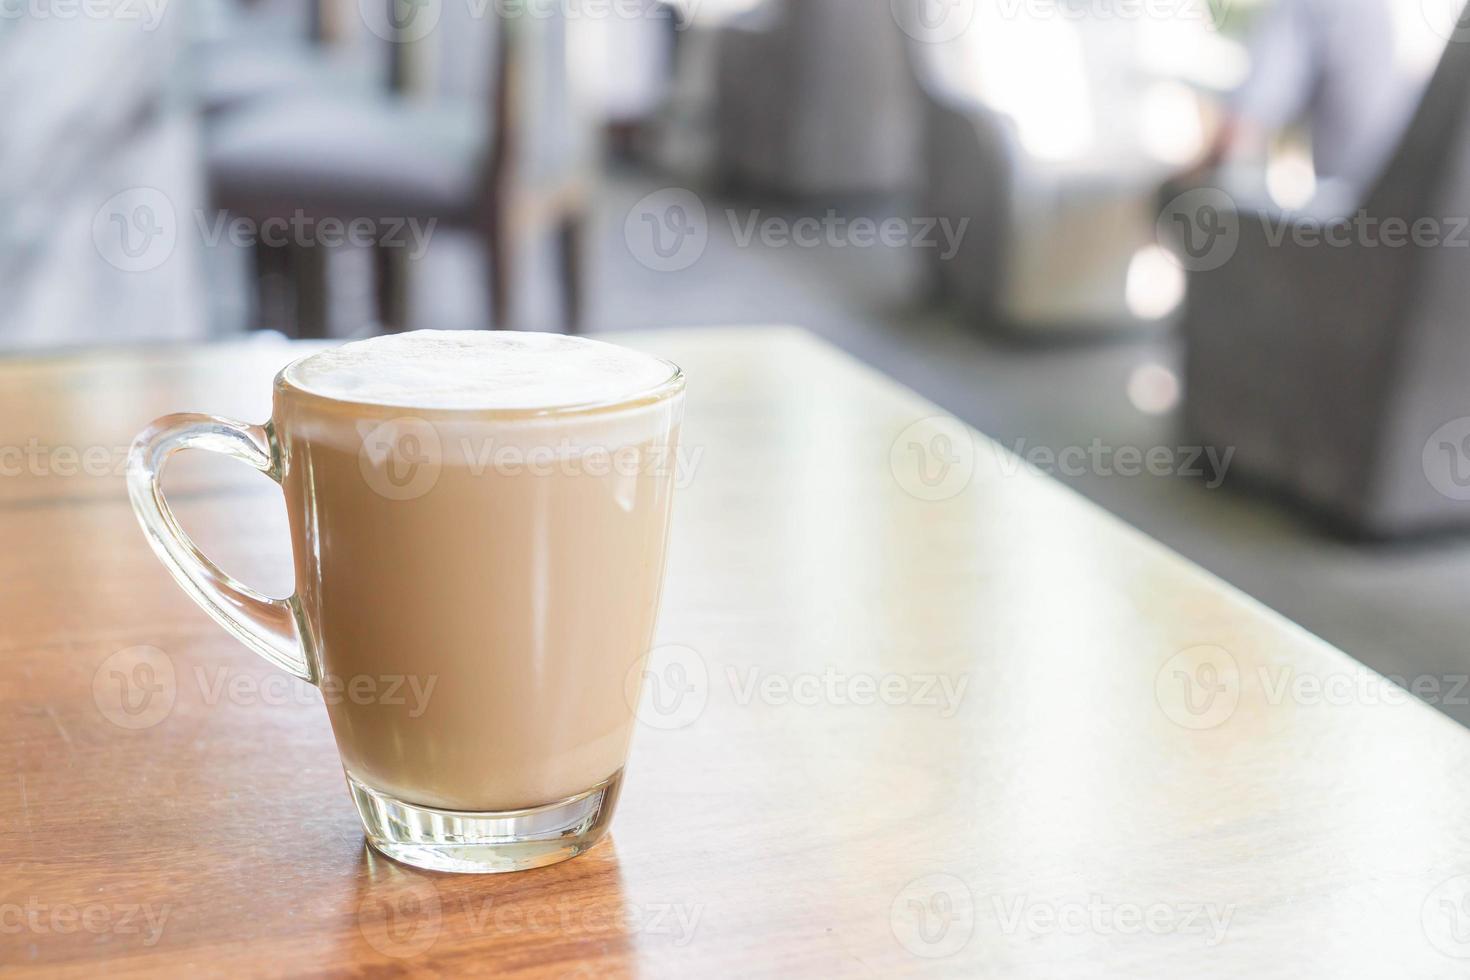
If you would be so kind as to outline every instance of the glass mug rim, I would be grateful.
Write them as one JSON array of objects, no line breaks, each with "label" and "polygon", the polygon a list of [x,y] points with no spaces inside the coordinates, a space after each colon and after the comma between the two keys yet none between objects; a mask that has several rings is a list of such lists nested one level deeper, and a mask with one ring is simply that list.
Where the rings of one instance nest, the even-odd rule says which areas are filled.
[{"label": "glass mug rim", "polygon": [[686,377],[679,365],[665,358],[648,355],[669,368],[670,374],[662,381],[649,387],[615,399],[533,407],[499,408],[448,406],[425,406],[408,399],[388,401],[363,400],[333,396],[302,386],[287,377],[294,368],[332,349],[328,348],[297,358],[278,371],[273,380],[272,389],[275,394],[301,398],[325,407],[332,406],[362,415],[411,412],[418,417],[439,417],[449,419],[482,419],[488,421],[527,421],[585,417],[647,407],[675,398],[685,391]]}]

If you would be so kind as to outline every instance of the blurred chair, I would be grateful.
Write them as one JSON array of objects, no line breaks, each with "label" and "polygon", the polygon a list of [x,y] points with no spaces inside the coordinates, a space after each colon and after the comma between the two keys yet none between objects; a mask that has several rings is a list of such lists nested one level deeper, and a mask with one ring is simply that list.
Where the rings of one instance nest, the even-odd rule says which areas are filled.
[{"label": "blurred chair", "polygon": [[[1362,202],[1328,210],[1326,203],[1290,213],[1239,201],[1220,228],[1239,227],[1238,247],[1219,269],[1190,273],[1186,320],[1187,425],[1205,443],[1235,449],[1234,470],[1300,500],[1345,528],[1371,535],[1386,535],[1470,522],[1470,257],[1470,128],[1470,44],[1450,43],[1400,144]],[[1394,247],[1371,242],[1349,226],[1347,244],[1300,244],[1295,231],[1339,219],[1356,221],[1359,214],[1372,221],[1379,237],[1384,219],[1400,218],[1410,230],[1421,220],[1447,244]]]},{"label": "blurred chair", "polygon": [[[578,330],[583,307],[581,258],[591,177],[590,141],[570,95],[564,17],[528,16],[486,23],[487,36],[493,34],[494,64],[486,97],[479,102],[431,101],[342,89],[260,98],[216,116],[208,130],[206,161],[214,205],[260,223],[273,219],[369,219],[384,227],[409,220],[475,232],[486,255],[486,284],[494,326],[508,329],[514,300],[512,262],[517,239],[528,228],[554,228],[559,255],[559,276],[565,328]],[[324,249],[294,246],[283,249],[296,293],[296,334],[322,336],[326,324]],[[379,322],[386,330],[402,330],[408,322],[403,249],[380,245],[375,250]],[[267,259],[272,250],[257,248],[257,260]]]},{"label": "blurred chair", "polygon": [[[959,38],[943,43],[914,42],[909,49],[922,97],[923,199],[919,213],[968,223],[959,252],[948,260],[933,256],[940,290],[982,322],[1014,333],[1113,333],[1160,328],[1177,306],[1184,283],[1157,246],[1155,191],[1172,167],[1145,145],[1150,85],[1126,59],[1132,43],[1105,33],[1130,31],[1129,23],[1092,24],[1053,18],[980,24]],[[1191,105],[1184,104],[1183,118],[1156,122],[1189,130]]]},{"label": "blurred chair", "polygon": [[887,0],[769,0],[724,22],[717,28],[716,87],[717,166],[729,183],[790,195],[889,193],[910,188],[917,175],[917,133],[913,87],[900,32]]},{"label": "blurred chair", "polygon": [[713,183],[719,178],[717,127],[718,88],[716,83],[720,39],[727,21],[748,14],[748,0],[667,0],[666,5],[676,19],[668,90],[651,123],[649,138],[642,148],[652,166],[688,186]]}]

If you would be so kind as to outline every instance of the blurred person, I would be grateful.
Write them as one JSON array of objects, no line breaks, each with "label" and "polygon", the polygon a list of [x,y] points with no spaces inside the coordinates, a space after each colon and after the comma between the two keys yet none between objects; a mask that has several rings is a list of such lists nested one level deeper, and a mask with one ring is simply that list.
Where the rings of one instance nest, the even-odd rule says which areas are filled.
[{"label": "blurred person", "polygon": [[1360,199],[1391,155],[1421,98],[1443,44],[1422,15],[1417,0],[1273,0],[1250,37],[1250,73],[1224,107],[1224,118],[1202,158],[1180,182],[1193,183],[1228,163],[1264,161],[1273,138],[1294,125],[1306,125],[1318,185],[1329,184],[1353,199]]}]

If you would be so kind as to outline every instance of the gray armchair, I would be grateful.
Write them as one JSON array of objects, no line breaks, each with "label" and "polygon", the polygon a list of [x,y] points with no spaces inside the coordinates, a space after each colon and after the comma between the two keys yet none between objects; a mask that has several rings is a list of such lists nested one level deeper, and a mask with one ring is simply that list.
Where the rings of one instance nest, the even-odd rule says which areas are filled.
[{"label": "gray armchair", "polygon": [[[921,95],[923,187],[920,213],[968,224],[959,252],[949,259],[933,253],[934,274],[943,294],[980,323],[1018,334],[1078,334],[1157,330],[1169,317],[1130,298],[1129,276],[1140,253],[1155,248],[1156,190],[1171,168],[1131,138],[1138,127],[1141,91],[1148,83],[1136,66],[1125,62],[1133,48],[1105,32],[1119,25],[1057,22],[1055,41],[1068,43],[1051,49],[1040,79],[1014,78],[1005,70],[997,82],[978,70],[987,54],[979,32],[996,47],[1029,25],[1003,20],[972,27],[970,33],[947,43],[912,43],[910,52]],[[1032,97],[1041,81],[1047,82],[1043,98]]]},{"label": "gray armchair", "polygon": [[[1461,433],[1452,423],[1470,416],[1470,232],[1461,226],[1470,215],[1470,44],[1450,44],[1396,152],[1360,206],[1279,214],[1265,207],[1238,207],[1222,227],[1239,227],[1238,244],[1218,268],[1191,272],[1185,320],[1187,425],[1204,443],[1235,450],[1233,472],[1289,494],[1343,527],[1371,535],[1387,535],[1470,522],[1470,492],[1460,468],[1470,466],[1470,421]],[[1303,244],[1297,230],[1306,228],[1308,243],[1325,220],[1354,219],[1359,213],[1376,222],[1399,218],[1407,229],[1426,220],[1422,242],[1395,247],[1384,244],[1382,230],[1338,232],[1345,245]]]},{"label": "gray armchair", "polygon": [[729,182],[793,196],[889,193],[910,188],[917,174],[917,134],[913,83],[905,57],[903,39],[888,0],[770,0],[718,27],[715,111],[717,168]]}]

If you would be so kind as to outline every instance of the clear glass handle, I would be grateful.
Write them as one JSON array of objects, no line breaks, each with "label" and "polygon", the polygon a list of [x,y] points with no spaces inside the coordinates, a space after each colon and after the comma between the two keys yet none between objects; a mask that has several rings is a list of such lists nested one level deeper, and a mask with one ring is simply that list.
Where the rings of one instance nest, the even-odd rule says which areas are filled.
[{"label": "clear glass handle", "polygon": [[219,453],[244,461],[279,482],[281,476],[272,454],[270,435],[266,428],[201,414],[175,414],[158,419],[134,441],[128,459],[128,486],[131,503],[149,544],[185,592],[228,631],[268,661],[302,680],[317,683],[315,660],[295,595],[285,600],[264,596],[230,577],[201,552],[182,529],[167,504],[159,482],[165,461],[180,449],[201,449]]}]

